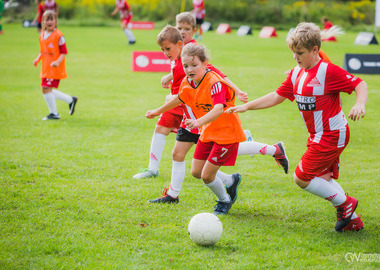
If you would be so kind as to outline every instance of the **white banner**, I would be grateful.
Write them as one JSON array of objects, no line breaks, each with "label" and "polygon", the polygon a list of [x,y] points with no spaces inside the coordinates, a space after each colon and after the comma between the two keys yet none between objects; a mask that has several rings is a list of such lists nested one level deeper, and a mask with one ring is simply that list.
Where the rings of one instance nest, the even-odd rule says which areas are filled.
[{"label": "white banner", "polygon": [[375,25],[376,27],[380,27],[380,0],[376,0],[376,4],[375,17]]}]

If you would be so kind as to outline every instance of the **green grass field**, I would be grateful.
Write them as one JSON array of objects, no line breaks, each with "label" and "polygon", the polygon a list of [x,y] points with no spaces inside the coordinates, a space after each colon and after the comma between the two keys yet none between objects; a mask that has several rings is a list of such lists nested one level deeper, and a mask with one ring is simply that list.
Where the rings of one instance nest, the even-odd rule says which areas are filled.
[{"label": "green grass field", "polygon": [[[60,83],[59,90],[79,97],[76,114],[69,116],[67,104],[57,101],[61,121],[40,121],[49,112],[40,91],[39,67],[35,68],[31,63],[39,52],[38,36],[35,29],[25,29],[18,25],[4,25],[4,35],[0,36],[0,162],[1,166],[0,175],[0,269],[203,269],[314,268],[337,269],[380,268],[380,232],[379,133],[380,75],[358,75],[369,84],[369,99],[366,109],[367,116],[358,122],[349,121],[351,132],[350,143],[341,157],[340,182],[345,191],[359,199],[357,213],[361,214],[366,229],[357,233],[335,233],[334,228],[336,219],[335,210],[329,203],[298,188],[293,181],[292,174],[306,147],[307,132],[296,105],[288,101],[274,108],[240,114],[244,129],[251,129],[256,141],[270,143],[285,142],[291,165],[289,175],[285,175],[272,158],[265,156],[239,157],[236,167],[227,167],[222,170],[229,173],[240,172],[243,178],[238,199],[228,215],[220,217],[225,229],[220,240],[214,247],[200,247],[191,242],[187,234],[187,225],[194,214],[213,211],[215,197],[201,182],[190,175],[190,166],[193,149],[187,158],[187,173],[178,205],[150,205],[147,200],[160,196],[160,191],[170,183],[171,165],[171,152],[175,139],[175,135],[168,135],[158,178],[135,181],[131,176],[148,165],[150,140],[157,120],[144,119],[145,112],[162,104],[168,92],[160,87],[161,73],[133,73],[130,66],[132,50],[159,50],[154,40],[160,29],[152,31],[134,31],[138,41],[135,46],[127,46],[126,38],[119,28],[107,28],[63,26],[59,29],[65,34],[69,53],[66,58],[68,78]],[[285,78],[284,71],[296,66],[285,42],[287,32],[279,32],[279,38],[259,39],[256,30],[253,36],[237,37],[235,33],[224,35],[205,33],[202,43],[209,48],[212,63],[222,71],[253,99],[276,89]],[[352,44],[357,34],[349,32],[336,43],[324,43],[323,48],[335,64],[342,65],[345,53],[379,53],[379,46],[359,46]],[[355,100],[355,95],[342,94],[344,111],[347,115]],[[374,253],[375,261],[347,261],[346,253],[353,253],[362,258]]]}]

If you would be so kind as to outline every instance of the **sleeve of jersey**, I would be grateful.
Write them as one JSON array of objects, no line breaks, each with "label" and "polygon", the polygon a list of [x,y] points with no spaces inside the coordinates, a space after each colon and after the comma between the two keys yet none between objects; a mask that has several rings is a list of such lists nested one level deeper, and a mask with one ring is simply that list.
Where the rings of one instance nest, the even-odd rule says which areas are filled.
[{"label": "sleeve of jersey", "polygon": [[65,44],[65,39],[62,35],[59,40],[59,46],[60,52],[61,54],[65,54],[69,53],[67,51],[66,42]]},{"label": "sleeve of jersey", "polygon": [[224,78],[227,76],[224,74],[219,70],[212,65],[210,63],[209,65],[208,63],[207,68],[213,71],[223,78]]},{"label": "sleeve of jersey", "polygon": [[211,89],[211,95],[214,107],[217,104],[223,104],[225,108],[227,106],[226,101],[227,99],[228,101],[229,97],[227,97],[228,89],[226,85],[220,82],[218,82],[214,84]]},{"label": "sleeve of jersey", "polygon": [[282,84],[276,91],[277,94],[290,100],[291,101],[293,101],[295,98],[293,92],[293,84],[291,80],[291,76],[293,72],[293,70],[288,76],[287,78]]},{"label": "sleeve of jersey", "polygon": [[326,92],[329,93],[345,92],[349,94],[351,94],[359,83],[363,80],[349,73],[340,67],[333,64],[329,64],[327,72],[328,75],[326,79],[327,80],[326,85]]}]

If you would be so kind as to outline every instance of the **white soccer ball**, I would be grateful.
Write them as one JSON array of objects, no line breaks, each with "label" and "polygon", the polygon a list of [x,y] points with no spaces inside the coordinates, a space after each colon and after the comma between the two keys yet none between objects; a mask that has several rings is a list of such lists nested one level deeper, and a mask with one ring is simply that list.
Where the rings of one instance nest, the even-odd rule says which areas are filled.
[{"label": "white soccer ball", "polygon": [[203,245],[205,246],[209,245],[213,245],[218,242],[221,236],[223,231],[223,227],[221,222],[218,217],[213,214],[209,213],[199,213],[192,218],[189,223],[188,228],[188,233],[191,240],[195,243],[199,245]]}]

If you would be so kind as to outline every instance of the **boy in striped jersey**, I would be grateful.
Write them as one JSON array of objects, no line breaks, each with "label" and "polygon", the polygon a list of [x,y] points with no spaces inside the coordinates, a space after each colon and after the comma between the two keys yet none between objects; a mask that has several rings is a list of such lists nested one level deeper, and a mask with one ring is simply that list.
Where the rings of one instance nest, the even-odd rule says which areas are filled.
[{"label": "boy in striped jersey", "polygon": [[338,179],[339,171],[339,157],[348,143],[350,134],[348,124],[341,107],[339,93],[344,92],[351,94],[354,90],[356,94],[356,102],[348,115],[354,122],[365,115],[365,106],[368,96],[367,84],[359,78],[355,77],[339,67],[320,58],[318,53],[321,45],[321,36],[319,27],[312,23],[300,23],[295,30],[287,40],[288,45],[291,50],[298,65],[289,74],[287,78],[277,90],[265,96],[240,106],[228,109],[226,113],[243,112],[252,110],[268,108],[282,103],[285,99],[296,100],[299,110],[310,134],[307,144],[307,150],[301,159],[294,173],[294,179],[297,185],[306,191],[330,201],[337,210],[337,222],[335,226],[336,231],[352,230],[356,231],[363,228],[363,224],[360,218],[355,213],[358,202],[354,197],[347,196],[342,188],[334,179]]}]

